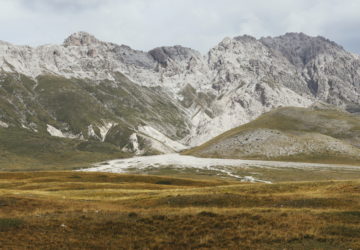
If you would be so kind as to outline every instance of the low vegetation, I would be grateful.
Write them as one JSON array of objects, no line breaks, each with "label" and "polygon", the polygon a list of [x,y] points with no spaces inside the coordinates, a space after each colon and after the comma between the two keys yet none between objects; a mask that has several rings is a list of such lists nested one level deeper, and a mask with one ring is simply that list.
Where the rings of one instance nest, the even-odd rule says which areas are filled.
[{"label": "low vegetation", "polygon": [[0,128],[0,171],[28,171],[45,170],[68,169],[74,169],[88,166],[92,163],[101,161],[107,159],[128,157],[131,155],[121,152],[119,148],[111,144],[92,141],[84,141],[73,139],[68,139],[50,136],[45,134],[32,132],[26,129],[14,128]]},{"label": "low vegetation", "polygon": [[266,184],[252,184],[221,180],[206,180],[134,175],[122,175],[101,173],[61,172],[28,172],[26,173],[0,173],[0,245],[6,249],[14,249],[31,247],[41,249],[82,248],[111,249],[184,249],[195,248],[236,249],[360,249],[360,181],[333,181]]}]

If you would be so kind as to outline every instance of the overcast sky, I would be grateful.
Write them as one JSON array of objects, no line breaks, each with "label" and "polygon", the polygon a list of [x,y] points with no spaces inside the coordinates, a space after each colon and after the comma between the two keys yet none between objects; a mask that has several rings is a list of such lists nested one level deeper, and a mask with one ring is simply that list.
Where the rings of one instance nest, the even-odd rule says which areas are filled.
[{"label": "overcast sky", "polygon": [[0,0],[0,40],[6,41],[17,44],[39,45],[49,43],[61,43],[67,36],[77,31],[87,31],[102,40],[128,45],[135,49],[148,50],[155,47],[165,45],[181,45],[197,49],[204,53],[227,36],[231,37],[246,34],[257,37],[282,35],[287,32],[303,32],[310,35],[321,35],[333,40],[353,52],[360,53],[360,0],[211,0]]}]

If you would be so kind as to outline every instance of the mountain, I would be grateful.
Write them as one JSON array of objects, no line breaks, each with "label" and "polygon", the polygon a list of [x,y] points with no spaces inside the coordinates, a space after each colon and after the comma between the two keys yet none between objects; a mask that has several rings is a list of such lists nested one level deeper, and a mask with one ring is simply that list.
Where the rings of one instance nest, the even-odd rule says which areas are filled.
[{"label": "mountain", "polygon": [[231,158],[260,159],[271,160],[317,162],[328,163],[335,163],[360,164],[360,117],[352,114],[317,104],[309,108],[282,107],[269,112],[262,115],[258,118],[251,122],[228,131],[199,146],[184,152],[188,154],[204,157]]},{"label": "mountain", "polygon": [[282,36],[257,39],[246,35],[232,38],[226,38],[204,55],[192,49],[180,46],[160,47],[147,52],[135,50],[128,46],[104,42],[85,32],[78,32],[70,36],[60,45],[45,45],[37,47],[19,46],[0,41],[0,128],[20,128],[43,135],[49,135],[77,140],[105,142],[114,145],[121,151],[136,154],[150,154],[174,152],[198,145],[228,130],[246,123],[275,108],[288,106],[308,107],[320,101],[331,104],[341,109],[357,113],[360,109],[360,56],[347,52],[339,45],[322,37],[311,37],[301,33],[288,33]]}]

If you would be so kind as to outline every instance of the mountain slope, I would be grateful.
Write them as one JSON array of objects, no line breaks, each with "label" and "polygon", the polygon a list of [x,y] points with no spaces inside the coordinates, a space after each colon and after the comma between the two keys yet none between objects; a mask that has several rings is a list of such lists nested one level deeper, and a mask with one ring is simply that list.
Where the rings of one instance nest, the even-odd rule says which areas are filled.
[{"label": "mountain slope", "polygon": [[260,41],[273,50],[278,52],[294,65],[301,74],[306,83],[309,90],[317,99],[336,105],[347,105],[353,103],[359,103],[360,74],[360,65],[359,56],[347,52],[339,45],[323,37],[310,37],[302,33],[289,33],[285,35],[273,38],[262,38]]},{"label": "mountain slope", "polygon": [[184,112],[174,105],[168,96],[162,90],[140,86],[133,83],[119,73],[115,75],[116,80],[110,81],[106,80],[100,81],[77,79],[68,79],[63,77],[51,75],[42,75],[34,79],[13,73],[2,73],[0,93],[0,104],[1,110],[0,119],[4,127],[22,127],[40,133],[49,133],[56,136],[89,140],[107,141],[121,148],[127,147],[130,151],[134,151],[128,138],[138,129],[146,124],[166,133],[171,139],[181,139],[188,129]]},{"label": "mountain slope", "polygon": [[21,128],[9,128],[5,129],[0,127],[0,171],[13,171],[20,170],[24,171],[45,170],[68,169],[74,169],[88,166],[90,164],[108,159],[117,158],[130,157],[131,154],[121,152],[117,147],[108,143],[91,141],[84,141],[73,139],[55,137],[41,133],[37,133]]},{"label": "mountain slope", "polygon": [[256,39],[249,36],[226,38],[204,55],[194,50],[180,46],[160,47],[147,52],[135,50],[127,46],[104,42],[85,32],[78,32],[70,36],[60,45],[45,45],[34,48],[27,46],[18,46],[0,41],[0,127],[25,128],[33,132],[44,133],[56,136],[88,140],[105,141],[117,146],[119,150],[136,154],[168,153],[183,149],[187,146],[196,146],[228,130],[246,123],[275,108],[287,106],[308,107],[317,102],[322,101],[356,113],[360,108],[360,57],[346,51],[340,46],[322,37],[311,37],[301,33],[288,33],[280,37]]},{"label": "mountain slope", "polygon": [[360,117],[344,112],[337,110],[320,108],[315,106],[311,108],[301,108],[289,107],[277,109],[263,115],[251,122],[242,126],[233,129],[222,134],[202,145],[186,151],[185,154],[206,157],[231,158],[261,159],[272,160],[316,162],[360,164]]}]

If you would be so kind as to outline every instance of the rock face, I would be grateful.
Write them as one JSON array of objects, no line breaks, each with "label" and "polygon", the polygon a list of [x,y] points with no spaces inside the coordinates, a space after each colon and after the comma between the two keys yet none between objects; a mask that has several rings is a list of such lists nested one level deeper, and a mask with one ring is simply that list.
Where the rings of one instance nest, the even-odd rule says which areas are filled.
[{"label": "rock face", "polygon": [[89,46],[94,45],[102,43],[98,40],[92,35],[88,33],[84,32],[78,32],[73,34],[66,39],[65,40],[63,44],[65,47],[70,46]]},{"label": "rock face", "polygon": [[[123,142],[118,142],[122,136],[136,138],[132,133],[137,133],[140,145],[142,139],[138,127],[149,126],[170,139],[192,146],[197,145],[227,130],[248,122],[268,111],[281,106],[308,107],[319,100],[345,109],[360,110],[360,57],[346,51],[340,46],[322,37],[311,37],[301,33],[289,33],[279,37],[269,37],[258,39],[248,36],[226,38],[204,55],[194,50],[180,46],[156,48],[148,52],[134,50],[127,46],[104,42],[85,32],[78,32],[67,38],[62,45],[45,45],[34,48],[26,46],[17,46],[4,42],[0,42],[0,64],[2,83],[0,81],[0,104],[7,107],[0,110],[0,122],[5,123],[9,126],[21,126],[40,131],[47,126],[46,122],[65,133],[101,140],[107,137],[96,132],[110,124],[122,124],[117,132],[108,129],[107,141],[125,146]],[[49,110],[45,103],[41,104],[41,113],[32,103],[43,91],[75,93],[77,88],[99,109],[98,115],[92,114],[77,122],[77,117],[63,117],[53,110]],[[39,81],[47,76],[65,79],[62,81],[51,81],[52,90],[38,88]],[[66,81],[72,81],[71,91],[66,89]],[[151,136],[143,133],[144,140],[148,140]],[[66,98],[66,94],[62,94],[59,100]]]},{"label": "rock face", "polygon": [[266,38],[260,39],[264,44],[273,50],[277,51],[296,67],[297,71],[301,73],[303,78],[307,84],[308,89],[315,98],[337,105],[342,105],[352,103],[359,103],[360,63],[358,55],[354,55],[345,51],[342,47],[333,42],[321,37],[310,38],[304,34],[290,33],[283,36],[272,38]]}]

